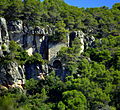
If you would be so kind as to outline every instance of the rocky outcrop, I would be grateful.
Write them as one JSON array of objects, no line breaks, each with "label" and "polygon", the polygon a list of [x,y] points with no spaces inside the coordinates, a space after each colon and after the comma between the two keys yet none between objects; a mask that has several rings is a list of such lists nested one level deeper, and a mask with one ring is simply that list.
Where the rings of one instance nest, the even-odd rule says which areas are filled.
[{"label": "rocky outcrop", "polygon": [[[47,39],[45,35],[47,33],[48,35],[50,31],[51,34],[51,30],[45,32],[45,30],[39,27],[38,26],[34,28],[30,27],[23,26],[23,22],[20,20],[13,21],[9,21],[7,24],[6,21],[4,18],[0,18],[0,56],[3,57],[4,57],[4,51],[7,51],[4,49],[5,50],[1,49],[4,47],[8,47],[11,40],[13,40],[18,43],[27,51],[29,55],[31,55],[35,52],[41,53],[43,57],[46,57],[46,55],[44,55],[46,50],[47,40],[45,39]],[[44,73],[42,70],[43,65],[42,67],[40,64],[31,64],[25,65],[25,71],[24,70],[23,72],[24,68],[20,66],[15,62],[12,62],[8,64],[2,64],[2,62],[1,61],[0,72],[0,85],[4,85],[8,87],[17,87],[17,86],[21,88],[22,86],[20,85],[24,85],[25,81],[25,74],[26,72],[26,76],[29,80],[31,78],[38,79],[43,78],[43,74],[40,73]],[[43,67],[46,69],[46,66]]]},{"label": "rocky outcrop", "polygon": [[[61,48],[62,47],[66,46],[70,47],[72,46],[72,42],[77,36],[80,40],[81,42],[81,49],[80,53],[84,52],[84,49],[88,48],[88,46],[93,46],[95,39],[93,36],[89,36],[85,34],[81,31],[74,31],[69,34],[67,32],[66,38],[67,36],[67,43],[55,43],[57,44],[49,43],[48,40],[48,36],[51,35],[55,34],[55,30],[54,32],[55,27],[52,27],[46,26],[46,28],[41,28],[38,26],[34,27],[36,28],[25,26],[24,27],[22,20],[10,21],[9,21],[7,26],[4,18],[0,18],[1,26],[0,24],[1,29],[0,34],[0,49],[1,50],[3,44],[7,47],[9,40],[13,40],[17,42],[27,51],[29,55],[31,55],[35,52],[36,52],[40,53],[43,57],[44,58],[49,60],[55,58],[55,57],[57,54],[57,53]],[[2,51],[0,51],[0,53],[0,55],[2,55]]]},{"label": "rocky outcrop", "polygon": [[95,37],[93,36],[86,36],[85,39],[84,43],[85,41],[85,49],[88,49],[88,47],[94,47],[95,43]]},{"label": "rocky outcrop", "polygon": [[58,52],[59,52],[62,47],[66,47],[68,46],[64,43],[50,43],[48,49],[48,59],[50,62],[54,62],[53,61],[56,57]]},{"label": "rocky outcrop", "polygon": [[10,21],[8,24],[8,28],[10,39],[11,40],[13,40],[17,42],[27,51],[29,55],[31,55],[35,52],[41,53],[42,49],[41,51],[41,44],[42,46],[44,41],[45,43],[46,39],[45,34],[46,34],[44,29],[43,29],[38,26],[35,27],[35,28],[23,26],[23,22],[21,20],[18,20],[14,21]]},{"label": "rocky outcrop", "polygon": [[95,41],[95,40],[94,36],[91,36],[86,34],[81,31],[75,31],[71,32],[69,36],[70,37],[69,40],[70,38],[69,42],[69,46],[72,47],[72,43],[77,36],[79,38],[81,42],[80,41],[81,45],[81,49],[80,53],[84,52],[85,49],[88,49],[88,47],[94,47]]},{"label": "rocky outcrop", "polygon": [[35,78],[33,79],[38,79],[39,74],[43,73],[42,66],[42,65],[36,62],[37,63],[27,64],[25,66],[26,74],[25,72],[26,75],[27,80],[28,79]]},{"label": "rocky outcrop", "polygon": [[[6,64],[1,64],[4,62],[0,62],[0,84],[2,88],[2,84],[3,85],[8,88],[13,87],[18,87],[22,88],[22,85],[26,84],[25,83],[25,77],[23,68],[20,66],[15,62],[11,62]],[[9,52],[9,45],[10,39],[9,37],[10,33],[8,33],[8,29],[7,24],[5,19],[0,17],[0,57],[4,57],[6,54],[7,53]],[[10,27],[9,30],[13,31],[12,27],[11,29]],[[17,30],[22,31],[20,30],[17,27],[16,32]],[[14,39],[12,38],[12,40],[16,40]],[[17,37],[16,34],[15,36]],[[20,29],[20,26],[19,27]]]},{"label": "rocky outcrop", "polygon": [[9,42],[9,38],[7,26],[6,21],[5,19],[0,17],[0,35],[1,39],[6,43]]},{"label": "rocky outcrop", "polygon": [[84,52],[84,45],[85,47],[84,43],[85,35],[82,31],[74,31],[70,33],[70,39],[69,46],[72,47],[72,43],[76,37],[80,39],[81,46],[81,50],[80,53]]},{"label": "rocky outcrop", "polygon": [[[72,46],[72,42],[77,36],[80,40],[81,42],[81,49],[80,53],[84,52],[85,47],[92,46],[94,41],[95,40],[93,36],[92,37],[88,36],[81,31],[74,31],[69,34],[66,35],[67,39],[68,40],[66,44],[60,43],[55,44],[51,43],[48,42],[48,36],[51,35],[55,34],[54,30],[55,28],[56,27],[52,27],[46,26],[46,28],[41,28],[38,26],[34,27],[36,28],[25,26],[24,26],[22,21],[21,20],[11,21],[8,22],[8,26],[7,26],[6,25],[5,19],[2,21],[4,25],[3,27],[4,27],[6,31],[5,30],[7,37],[9,32],[10,41],[11,40],[13,40],[17,42],[27,51],[29,55],[31,55],[35,52],[36,52],[40,53],[43,57],[44,58],[49,60],[56,56],[57,53],[60,49],[62,45],[62,48],[64,44],[65,48],[67,46]],[[8,31],[7,31],[7,27],[8,27]],[[1,19],[3,19],[2,17]],[[59,49],[56,49],[57,48]],[[53,49],[55,50],[52,50]],[[54,51],[56,52],[53,52]],[[49,55],[46,55],[47,54]]]},{"label": "rocky outcrop", "polygon": [[[65,76],[66,71],[62,63],[59,59],[56,59],[56,57],[58,53],[62,47],[72,47],[72,43],[77,36],[80,40],[81,45],[81,49],[80,53],[84,52],[84,50],[90,46],[93,47],[94,45],[95,38],[93,36],[89,36],[79,30],[80,31],[74,31],[70,33],[66,33],[67,42],[65,43],[57,42],[49,42],[48,39],[49,36],[55,35],[55,27],[52,27],[46,26],[46,28],[41,28],[38,26],[35,27],[35,28],[28,26],[23,25],[23,21],[21,20],[9,21],[7,24],[5,19],[0,17],[0,55],[1,57],[5,56],[5,52],[9,52],[9,44],[10,40],[13,40],[21,45],[28,53],[28,55],[32,55],[33,53],[37,52],[41,54],[43,58],[48,60],[50,65],[52,65],[57,75],[62,77],[63,79]],[[43,80],[44,73],[48,73],[48,65],[46,66],[45,64],[44,66],[38,63],[26,64],[25,65],[25,72],[24,72],[22,67],[21,67],[15,62],[13,62],[6,65],[1,65],[0,70],[0,84],[5,85],[11,85],[14,87],[18,85],[21,85],[25,83],[25,75],[23,74],[26,74],[26,78],[29,79],[31,78],[38,79],[42,78]],[[56,66],[58,62],[58,64],[60,65]]]},{"label": "rocky outcrop", "polygon": [[5,64],[0,66],[0,84],[5,86],[9,88],[10,87],[16,86],[17,87],[18,86],[19,87],[24,85],[25,83],[25,77],[23,68],[20,66],[15,62],[11,62],[7,64]]},{"label": "rocky outcrop", "polygon": [[8,24],[8,28],[10,40],[13,40],[18,43],[22,45],[23,43],[23,34],[24,36],[23,27],[23,22],[21,20],[18,20],[14,21],[9,21]]},{"label": "rocky outcrop", "polygon": [[3,56],[3,50],[2,52],[3,45],[5,47],[4,50],[8,51],[9,39],[8,31],[6,21],[4,18],[0,17],[0,56]]}]

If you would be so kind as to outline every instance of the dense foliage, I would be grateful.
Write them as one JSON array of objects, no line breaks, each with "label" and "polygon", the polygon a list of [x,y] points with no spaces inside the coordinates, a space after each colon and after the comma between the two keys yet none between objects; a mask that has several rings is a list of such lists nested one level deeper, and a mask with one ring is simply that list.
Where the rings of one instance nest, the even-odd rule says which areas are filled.
[{"label": "dense foliage", "polygon": [[[31,79],[26,81],[25,87],[26,92],[22,93],[17,89],[11,89],[7,91],[0,90],[0,110],[101,110],[120,110],[120,31],[120,3],[115,3],[111,9],[105,6],[97,8],[87,8],[87,9],[75,7],[68,5],[62,0],[45,0],[42,2],[38,0],[0,0],[0,16],[5,17],[7,21],[17,19],[21,19],[24,21],[24,25],[33,26],[39,25],[40,26],[47,26],[47,25],[56,27],[55,32],[56,36],[50,36],[51,40],[56,41],[61,41],[65,43],[66,39],[65,35],[67,31],[80,30],[84,31],[87,35],[93,35],[96,39],[94,48],[89,48],[80,56],[79,52],[80,50],[80,46],[79,39],[76,38],[72,45],[72,47],[68,48],[62,48],[58,55],[64,63],[69,72],[68,76],[66,77],[64,81],[61,81],[59,77],[55,76],[54,70],[50,72],[48,76],[45,77],[45,80],[37,80]],[[41,63],[45,62],[38,53],[30,57],[27,54],[24,50],[13,41],[11,41],[9,46],[10,51],[5,58],[0,59],[0,62],[6,63],[12,60],[17,61],[21,66],[27,62],[29,63],[38,61]],[[5,49],[5,46],[2,46],[3,50]]]}]

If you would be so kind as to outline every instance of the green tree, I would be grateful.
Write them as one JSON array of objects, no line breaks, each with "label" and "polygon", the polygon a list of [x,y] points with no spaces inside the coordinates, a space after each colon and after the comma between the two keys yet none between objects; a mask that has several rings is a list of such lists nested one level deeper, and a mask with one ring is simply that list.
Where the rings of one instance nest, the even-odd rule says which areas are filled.
[{"label": "green tree", "polygon": [[68,31],[68,30],[65,29],[65,25],[66,26],[64,22],[62,21],[58,21],[55,26],[55,33],[52,37],[54,38],[51,39],[50,37],[51,41],[62,42],[66,42],[67,40],[66,36]]},{"label": "green tree", "polygon": [[12,98],[6,96],[1,98],[0,99],[0,109],[3,110],[15,110],[15,107],[13,106],[15,106]]},{"label": "green tree", "polygon": [[23,16],[22,12],[23,10],[23,4],[22,0],[10,0],[9,2],[8,0],[9,6],[7,8],[5,12],[5,17],[8,21],[11,20],[21,19]]},{"label": "green tree", "polygon": [[24,5],[24,10],[23,11],[24,17],[23,18],[25,25],[35,26],[40,24],[40,17],[41,19],[40,15],[41,7],[41,2],[37,0],[25,0],[23,1]]},{"label": "green tree", "polygon": [[86,98],[80,91],[74,90],[70,90],[72,91],[67,91],[63,92],[63,101],[66,106],[66,109],[69,110],[74,109],[75,110],[82,109],[80,110],[85,110],[86,108]]},{"label": "green tree", "polygon": [[58,104],[58,110],[65,110],[65,105],[61,100]]},{"label": "green tree", "polygon": [[8,7],[9,5],[9,0],[1,0],[0,3],[0,16],[4,17],[5,11]]}]

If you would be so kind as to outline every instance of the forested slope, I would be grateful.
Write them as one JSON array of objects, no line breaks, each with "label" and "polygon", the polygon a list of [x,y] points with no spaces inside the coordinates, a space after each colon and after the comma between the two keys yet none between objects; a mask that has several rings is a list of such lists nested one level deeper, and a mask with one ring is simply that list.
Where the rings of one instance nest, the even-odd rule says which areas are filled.
[{"label": "forested slope", "polygon": [[[68,73],[66,77],[63,81],[57,76],[56,76],[54,71],[50,70],[49,75],[45,76],[45,80],[33,80],[35,79],[26,80],[26,83],[22,92],[16,88],[9,89],[8,91],[0,89],[0,110],[119,110],[120,108],[120,3],[114,4],[110,10],[107,6],[92,8],[80,8],[68,5],[62,0],[45,0],[42,2],[38,0],[0,0],[0,16],[5,18],[7,21],[14,20],[22,20],[24,25],[28,27],[30,26],[34,27],[36,26],[45,27],[49,26],[52,27],[56,27],[55,30],[56,37],[52,35],[49,36],[49,41],[53,42],[66,42],[66,33],[74,31],[81,30],[88,36],[95,36],[95,41],[94,46],[86,48],[84,52],[80,54],[78,54],[81,49],[80,44],[78,39],[74,40],[71,47],[65,47],[60,50],[57,57],[61,59],[67,69]],[[40,55],[36,54],[32,56],[28,56],[26,52],[13,41],[10,44],[10,54],[4,57],[0,57],[0,66],[5,64],[12,60],[16,60],[20,66],[26,63],[37,62],[43,63],[47,62],[42,59]],[[2,47],[3,51],[5,48],[3,45]]]}]

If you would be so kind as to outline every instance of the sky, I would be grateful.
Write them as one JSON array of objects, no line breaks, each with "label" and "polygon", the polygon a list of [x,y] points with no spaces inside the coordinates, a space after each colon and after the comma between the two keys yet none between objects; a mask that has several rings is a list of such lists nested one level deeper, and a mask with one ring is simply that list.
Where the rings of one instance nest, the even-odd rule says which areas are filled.
[{"label": "sky", "polygon": [[92,7],[97,7],[106,6],[110,8],[112,8],[112,5],[115,3],[120,3],[120,0],[64,0],[66,3],[74,6],[87,8]]},{"label": "sky", "polygon": [[[80,7],[88,8],[92,7],[90,8],[94,7],[97,7],[106,6],[110,8],[112,8],[112,5],[115,3],[120,3],[120,0],[64,0],[67,4],[79,7],[82,8]],[[42,1],[44,0],[40,0]]]}]

